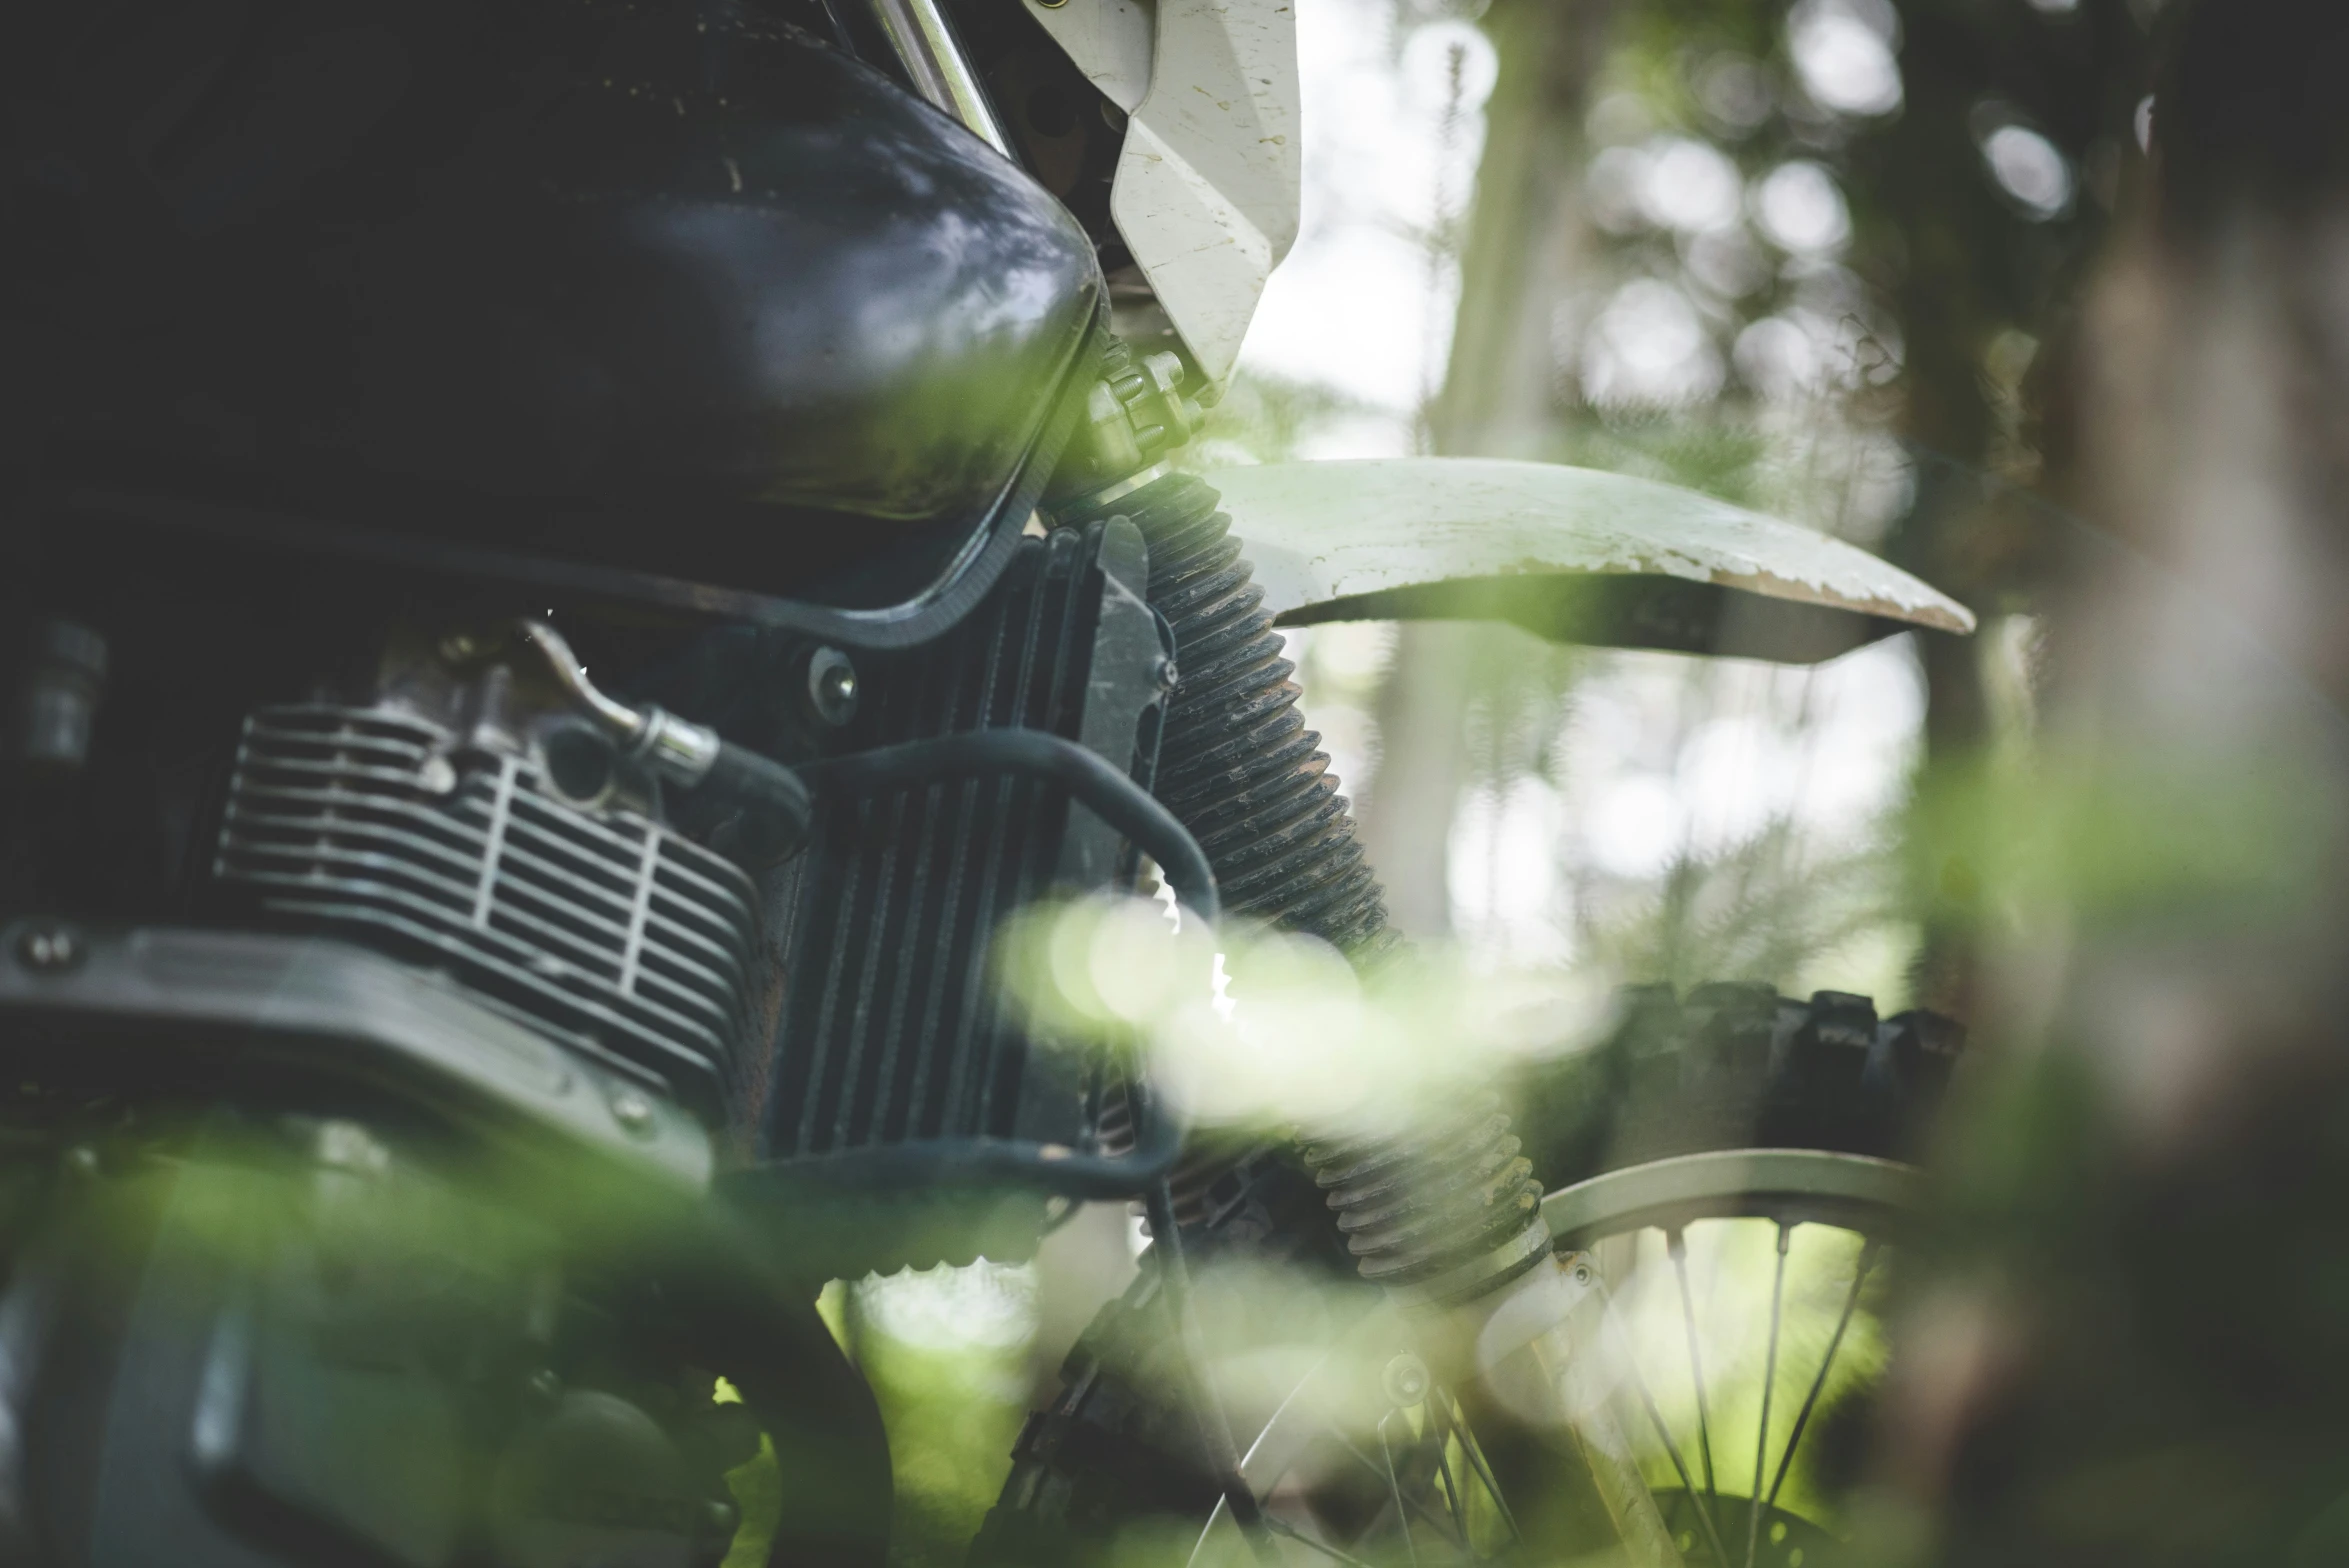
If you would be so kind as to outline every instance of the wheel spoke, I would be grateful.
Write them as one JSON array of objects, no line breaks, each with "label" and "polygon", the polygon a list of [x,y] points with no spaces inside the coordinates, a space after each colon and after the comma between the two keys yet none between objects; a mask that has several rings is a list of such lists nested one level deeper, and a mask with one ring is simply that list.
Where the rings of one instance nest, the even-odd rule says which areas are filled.
[{"label": "wheel spoke", "polygon": [[[1763,1522],[1774,1519],[1787,1549],[1814,1544],[1813,1527],[1779,1509],[1814,1421],[1833,1424],[1827,1393],[1886,1245],[1869,1234],[1876,1211],[1906,1212],[1916,1184],[1876,1170],[1886,1162],[1767,1149],[1672,1160],[1619,1173],[1622,1188],[1565,1193],[1579,1236],[1601,1236],[1608,1248],[1642,1244],[1650,1228],[1662,1237],[1674,1282],[1645,1281],[1678,1297],[1687,1383],[1667,1367],[1670,1308],[1642,1291],[1625,1308],[1600,1281],[1601,1318],[1552,1323],[1543,1355],[1573,1420],[1571,1435],[1625,1544],[1644,1561],[1759,1568]],[[1247,1498],[1226,1498],[1241,1514],[1236,1532],[1220,1521],[1208,1556],[1276,1543],[1285,1561],[1343,1568],[1437,1568],[1515,1560],[1530,1544],[1495,1469],[1517,1458],[1487,1453],[1469,1422],[1466,1389],[1427,1388],[1423,1408],[1374,1406],[1375,1443],[1355,1424],[1332,1422],[1329,1401],[1291,1397],[1249,1452]],[[1702,1311],[1687,1233],[1692,1221],[1760,1214],[1773,1226],[1775,1255],[1749,1495],[1737,1483],[1734,1452],[1748,1380],[1735,1366],[1744,1353],[1719,1337],[1730,1277],[1709,1252]],[[1790,1416],[1778,1407],[1779,1361],[1799,1355],[1813,1329],[1798,1323],[1797,1347],[1786,1345],[1791,1242],[1804,1210],[1753,1200],[1777,1192],[1833,1200],[1834,1228],[1859,1233],[1833,1254],[1848,1261],[1844,1299]],[[1354,1349],[1379,1350],[1402,1325],[1377,1316],[1323,1364],[1340,1377],[1352,1374]],[[1722,1382],[1725,1450],[1715,1453],[1711,1432],[1717,1374]],[[1824,1319],[1811,1295],[1809,1263],[1792,1306],[1808,1319]],[[1568,1378],[1579,1342],[1622,1363],[1583,1362],[1584,1378]],[[1625,1444],[1623,1426],[1639,1427],[1627,1404],[1635,1394],[1652,1437]],[[1678,1430],[1687,1409],[1660,1403],[1678,1386],[1692,1399],[1694,1432]],[[1742,1502],[1748,1511],[1741,1552],[1727,1546],[1736,1526],[1728,1508]],[[1845,1367],[1837,1397],[1841,1401],[1873,1368]],[[1545,1484],[1512,1468],[1511,1488]],[[1246,1502],[1257,1504],[1256,1539],[1249,1538]],[[1755,1185],[1754,1160],[1779,1185]],[[1390,1519],[1404,1538],[1399,1552],[1388,1533]],[[1750,1300],[1736,1312],[1757,1327]],[[1655,1466],[1652,1438],[1668,1463]]]},{"label": "wheel spoke", "polygon": [[1387,1425],[1394,1415],[1391,1411],[1380,1419],[1377,1430],[1386,1477],[1395,1504],[1397,1524],[1402,1534],[1408,1560],[1413,1568],[1417,1568],[1418,1558],[1411,1528],[1410,1515],[1404,1504],[1403,1492],[1394,1465],[1391,1445],[1387,1433]]},{"label": "wheel spoke", "polygon": [[1196,1314],[1191,1310],[1190,1283],[1179,1225],[1175,1217],[1172,1181],[1160,1180],[1146,1194],[1146,1211],[1153,1230],[1153,1248],[1161,1291],[1175,1331],[1177,1346],[1202,1446],[1217,1475],[1218,1486],[1255,1559],[1268,1568],[1278,1568],[1278,1555],[1270,1543],[1260,1503],[1242,1476],[1240,1458],[1222,1402],[1212,1381],[1204,1334]]},{"label": "wheel spoke", "polygon": [[[1629,1369],[1647,1415],[1687,1495],[1695,1499],[1696,1488],[1690,1471],[1662,1415],[1651,1390],[1639,1366],[1627,1333],[1616,1314],[1612,1296],[1602,1283],[1599,1287],[1603,1330],[1614,1334],[1625,1366]],[[1696,1510],[1717,1562],[1726,1567],[1728,1558],[1711,1511],[1700,1504]]]},{"label": "wheel spoke", "polygon": [[[1325,1424],[1322,1430],[1368,1473],[1383,1480],[1390,1479],[1390,1467],[1384,1467],[1364,1454],[1340,1429]],[[1402,1498],[1404,1506],[1451,1539],[1441,1519],[1415,1498],[1406,1493]],[[1464,1544],[1455,1540],[1456,1545]]]},{"label": "wheel spoke", "polygon": [[1449,1395],[1438,1391],[1447,1405],[1445,1423],[1460,1436],[1464,1453],[1493,1501],[1514,1542],[1522,1539],[1522,1535],[1504,1494],[1463,1413]]},{"label": "wheel spoke", "polygon": [[1369,1564],[1321,1541],[1315,1539],[1275,1515],[1267,1513],[1264,1518],[1267,1529],[1273,1533],[1323,1555],[1350,1568],[1373,1568]]},{"label": "wheel spoke", "polygon": [[1853,1280],[1837,1324],[1816,1375],[1796,1418],[1768,1494],[1767,1505],[1773,1506],[1787,1477],[1794,1455],[1825,1384],[1831,1367],[1859,1302],[1863,1287],[1875,1263],[1879,1250],[1879,1242],[1871,1237],[1863,1245]]},{"label": "wheel spoke", "polygon": [[1426,1402],[1427,1418],[1425,1436],[1431,1445],[1440,1482],[1453,1519],[1458,1543],[1464,1555],[1472,1558],[1477,1555],[1472,1545],[1470,1527],[1459,1491],[1455,1484],[1448,1456],[1448,1433],[1438,1413],[1441,1405],[1432,1395]]},{"label": "wheel spoke", "polygon": [[1746,1568],[1754,1568],[1758,1545],[1760,1521],[1766,1505],[1763,1499],[1763,1485],[1775,1368],[1781,1326],[1783,1289],[1791,1226],[1781,1221],[1778,1227],[1769,1339],[1765,1367],[1744,1564]]},{"label": "wheel spoke", "polygon": [[1682,1230],[1675,1228],[1666,1232],[1667,1251],[1676,1273],[1683,1314],[1699,1426],[1700,1452],[1708,1505],[1717,1510],[1717,1491],[1714,1463],[1710,1444],[1708,1399],[1703,1372],[1698,1330],[1687,1269],[1685,1236]]}]

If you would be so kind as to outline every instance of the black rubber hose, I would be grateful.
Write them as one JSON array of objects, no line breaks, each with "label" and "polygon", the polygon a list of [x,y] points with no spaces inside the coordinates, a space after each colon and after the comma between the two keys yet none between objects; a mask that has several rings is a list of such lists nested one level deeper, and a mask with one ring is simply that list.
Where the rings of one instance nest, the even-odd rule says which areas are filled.
[{"label": "black rubber hose", "polygon": [[1366,1281],[1420,1290],[1465,1268],[1467,1277],[1440,1292],[1441,1296],[1478,1294],[1530,1268],[1540,1258],[1526,1232],[1540,1223],[1541,1188],[1496,1097],[1486,1094],[1401,1135],[1307,1143],[1304,1152]]},{"label": "black rubber hose", "polygon": [[756,836],[748,849],[753,859],[766,863],[786,858],[804,846],[814,816],[811,792],[799,772],[738,744],[721,741],[713,766],[694,789],[734,803],[743,808]]},{"label": "black rubber hose", "polygon": [[[1137,525],[1150,549],[1148,599],[1174,630],[1179,680],[1163,727],[1156,793],[1204,847],[1232,911],[1330,941],[1360,966],[1371,965],[1400,945],[1325,753],[1296,708],[1302,693],[1237,539],[1212,487],[1192,476],[1173,473],[1122,497],[1062,515],[1063,523],[1122,513]],[[1304,1151],[1366,1279],[1400,1287],[1481,1274],[1480,1259],[1499,1258],[1489,1275],[1460,1282],[1462,1294],[1488,1287],[1530,1266],[1540,1253],[1505,1243],[1540,1224],[1540,1188],[1503,1114],[1482,1103],[1435,1128],[1383,1139],[1308,1140]],[[1230,1163],[1205,1156],[1186,1163],[1173,1180],[1179,1194],[1208,1186]]]},{"label": "black rubber hose", "polygon": [[1035,729],[993,729],[958,733],[839,757],[801,766],[800,773],[819,790],[865,793],[971,774],[1018,773],[1058,783],[1154,859],[1187,908],[1210,926],[1220,918],[1222,909],[1216,873],[1197,838],[1166,806],[1095,752],[1059,736]]},{"label": "black rubber hose", "polygon": [[1063,524],[1122,514],[1138,526],[1149,548],[1149,600],[1173,628],[1179,677],[1163,727],[1155,793],[1203,847],[1231,912],[1326,939],[1360,963],[1371,962],[1397,945],[1376,877],[1363,858],[1349,809],[1318,740],[1296,708],[1301,693],[1274,627],[1214,490],[1196,477],[1175,473],[1121,498],[1062,514]]}]

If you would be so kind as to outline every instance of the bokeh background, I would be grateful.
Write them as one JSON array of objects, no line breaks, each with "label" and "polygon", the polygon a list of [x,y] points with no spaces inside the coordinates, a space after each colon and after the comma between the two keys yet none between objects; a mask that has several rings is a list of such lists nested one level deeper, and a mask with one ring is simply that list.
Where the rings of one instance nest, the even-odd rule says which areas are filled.
[{"label": "bokeh background", "polygon": [[[2040,589],[2073,533],[2067,376],[2085,285],[2146,186],[2162,0],[1298,0],[1305,182],[1302,234],[1267,291],[1240,366],[1188,465],[1432,453],[1528,458],[1618,470],[1688,485],[1850,540],[1914,570],[1980,612],[1977,639],[1896,637],[1813,670],[1559,647],[1507,626],[1356,624],[1291,634],[1288,651],[1403,930],[1562,1016],[1617,981],[1763,980],[1792,995],[1828,988],[1967,1016],[1980,998],[1986,873],[1971,855],[1980,812],[1935,810],[1935,777],[2000,775],[2030,751],[2044,655]],[[1009,1436],[1089,1313],[1128,1278],[1141,1238],[1130,1215],[1083,1213],[1030,1265],[977,1264],[837,1286],[827,1310],[882,1392],[898,1454],[903,1562],[954,1563],[1001,1482]]]}]

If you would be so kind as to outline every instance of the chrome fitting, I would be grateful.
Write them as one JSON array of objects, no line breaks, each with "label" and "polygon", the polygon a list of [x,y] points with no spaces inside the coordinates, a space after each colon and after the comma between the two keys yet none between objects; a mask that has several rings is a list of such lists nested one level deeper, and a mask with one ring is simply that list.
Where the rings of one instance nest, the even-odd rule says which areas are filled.
[{"label": "chrome fitting", "polygon": [[637,709],[608,697],[588,681],[566,641],[546,622],[525,618],[516,623],[523,642],[538,653],[575,710],[601,730],[628,756],[665,781],[690,789],[708,776],[718,759],[721,741],[713,730],[679,719],[654,706]]}]

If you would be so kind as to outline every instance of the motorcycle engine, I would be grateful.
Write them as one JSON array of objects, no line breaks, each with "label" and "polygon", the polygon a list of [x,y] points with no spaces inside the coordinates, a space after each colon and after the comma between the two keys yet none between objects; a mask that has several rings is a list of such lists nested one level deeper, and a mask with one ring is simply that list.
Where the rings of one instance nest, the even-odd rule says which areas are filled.
[{"label": "motorcycle engine", "polygon": [[[0,1403],[31,1437],[12,1483],[44,1496],[31,1527],[92,1563],[240,1563],[254,1543],[295,1562],[322,1540],[408,1564],[605,1562],[717,1563],[740,1523],[726,1473],[780,1431],[823,1432],[837,1470],[792,1520],[852,1538],[886,1528],[886,1464],[875,1412],[811,1311],[824,1278],[1033,1246],[1045,1197],[996,1187],[876,1196],[825,1188],[838,1157],[983,1139],[1095,1143],[1103,1086],[1095,1070],[1028,1039],[992,946],[1012,913],[1041,897],[1128,882],[1137,866],[1121,835],[1047,782],[983,777],[820,799],[799,845],[762,835],[739,804],[678,786],[585,720],[510,599],[453,604],[442,586],[389,574],[316,573],[292,615],[255,560],[155,552],[135,574],[95,575],[85,546],[59,544],[47,557],[14,621],[0,889],[0,1032],[14,1069],[0,1128],[13,1142],[0,1317],[26,1381]],[[993,592],[943,641],[890,654],[557,605],[588,679],[776,756],[809,760],[995,727],[1048,731],[1146,779],[1172,668],[1137,531],[1115,518],[1024,540]],[[712,1179],[751,1162],[807,1176],[803,1197],[749,1231],[706,1200]]]},{"label": "motorcycle engine", "polygon": [[[1040,730],[1146,781],[1173,666],[1138,533],[1117,518],[1023,538],[1070,428],[1124,432],[1130,404],[1097,394],[1101,279],[1091,240],[1033,179],[822,37],[819,5],[351,4],[286,8],[130,6],[10,21],[12,146],[0,222],[40,281],[0,314],[23,349],[0,379],[12,565],[0,588],[0,1539],[0,1561],[189,1568],[328,1563],[713,1568],[755,1527],[778,1561],[878,1563],[890,1514],[888,1452],[871,1397],[812,1310],[825,1278],[1033,1246],[1045,1197],[989,1186],[871,1195],[829,1182],[846,1159],[985,1143],[1081,1149],[1099,1140],[1096,1067],[1034,1048],[1005,992],[994,941],[1013,910],[1136,875],[1124,838],[1053,783],[992,776],[819,796],[793,831],[602,726],[580,692],[696,727],[772,769],[983,730]],[[752,1520],[730,1475],[765,1443],[790,1458],[772,1519]],[[751,1165],[805,1179],[752,1220],[712,1195]],[[575,665],[554,666],[523,625],[559,628]]]},{"label": "motorcycle engine", "polygon": [[209,875],[220,909],[283,927],[328,932],[445,970],[485,1003],[543,1029],[613,1072],[716,1118],[751,1021],[757,891],[743,868],[663,821],[659,782],[510,662],[481,660],[472,633],[450,630],[429,646],[397,646],[371,701],[270,704],[246,715],[229,776]]}]

